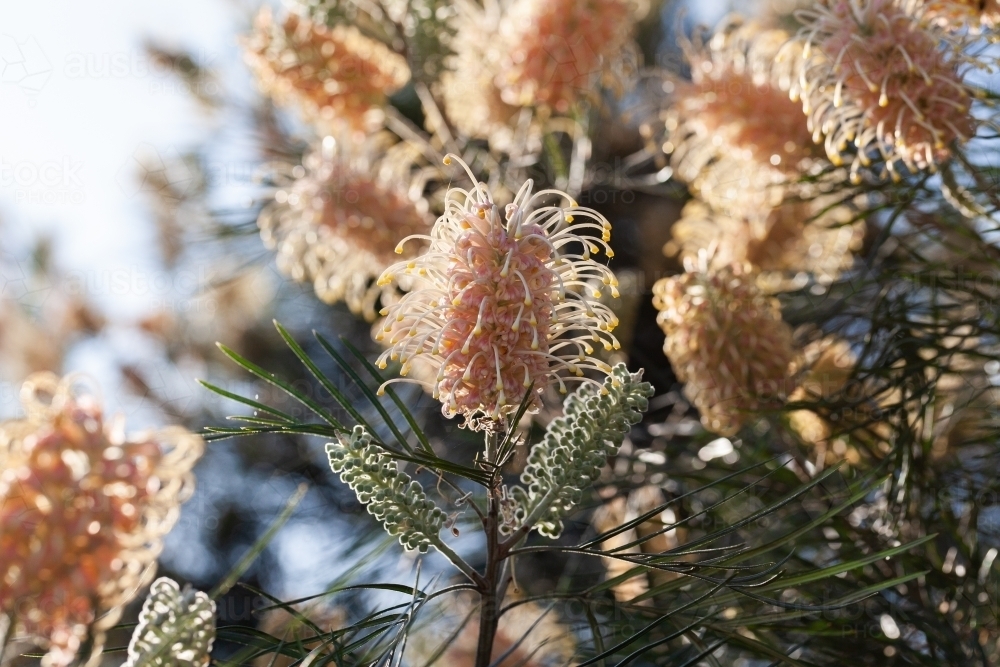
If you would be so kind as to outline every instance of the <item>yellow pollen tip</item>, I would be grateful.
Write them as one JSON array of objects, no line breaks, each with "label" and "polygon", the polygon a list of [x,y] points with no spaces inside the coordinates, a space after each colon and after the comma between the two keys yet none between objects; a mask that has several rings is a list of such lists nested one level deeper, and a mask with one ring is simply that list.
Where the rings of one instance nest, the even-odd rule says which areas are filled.
[{"label": "yellow pollen tip", "polygon": [[609,351],[613,350],[613,348],[611,344],[607,342],[603,343],[605,351]]},{"label": "yellow pollen tip", "polygon": [[606,396],[610,393],[606,388],[602,386],[601,389],[601,394],[602,396]]},{"label": "yellow pollen tip", "polygon": [[598,290],[594,290],[593,295],[594,298],[600,298],[602,297],[602,293]]},{"label": "yellow pollen tip", "polygon": [[565,217],[566,222],[568,223],[572,223],[574,220],[574,216],[569,214],[568,213]]},{"label": "yellow pollen tip", "polygon": [[457,306],[461,305],[462,301],[462,299],[459,295],[452,300],[452,304],[453,306]]},{"label": "yellow pollen tip", "polygon": [[617,298],[621,295],[619,291],[616,287],[612,286],[611,289],[611,293],[613,298]]},{"label": "yellow pollen tip", "polygon": [[402,242],[396,246],[394,250],[396,254],[402,254],[404,250]]},{"label": "yellow pollen tip", "polygon": [[533,341],[531,345],[531,349],[533,350],[537,350],[539,349],[539,345],[537,342]]},{"label": "yellow pollen tip", "polygon": [[384,360],[380,360],[377,364],[379,368],[383,370],[387,368],[387,364]]},{"label": "yellow pollen tip", "polygon": [[606,242],[610,241],[611,236],[609,231],[605,230],[602,234],[602,239],[605,243]]},{"label": "yellow pollen tip", "polygon": [[444,156],[443,163],[446,165],[450,165],[452,164],[452,160],[450,157],[446,156],[445,158]]},{"label": "yellow pollen tip", "polygon": [[398,353],[393,352],[390,356],[390,360],[395,361],[397,361],[399,357]]},{"label": "yellow pollen tip", "polygon": [[614,257],[614,252],[609,247],[606,252],[607,257],[612,258]]},{"label": "yellow pollen tip", "polygon": [[385,392],[385,390],[384,389],[380,387],[376,392],[377,396],[384,396]]},{"label": "yellow pollen tip", "polygon": [[388,315],[389,310],[386,306],[379,310],[379,315],[384,317]]},{"label": "yellow pollen tip", "polygon": [[385,286],[391,284],[392,276],[383,276],[378,279],[377,284],[379,286]]},{"label": "yellow pollen tip", "polygon": [[477,212],[477,216],[481,219],[485,219],[486,215],[486,213],[484,209],[479,209]]},{"label": "yellow pollen tip", "polygon": [[620,350],[621,349],[621,345],[620,344],[616,339],[613,344],[613,348],[616,350]]},{"label": "yellow pollen tip", "polygon": [[416,268],[416,263],[415,261],[411,261],[406,264],[407,269],[411,269]]},{"label": "yellow pollen tip", "polygon": [[564,387],[560,387],[559,390],[560,394],[567,394],[568,392],[566,388]]}]

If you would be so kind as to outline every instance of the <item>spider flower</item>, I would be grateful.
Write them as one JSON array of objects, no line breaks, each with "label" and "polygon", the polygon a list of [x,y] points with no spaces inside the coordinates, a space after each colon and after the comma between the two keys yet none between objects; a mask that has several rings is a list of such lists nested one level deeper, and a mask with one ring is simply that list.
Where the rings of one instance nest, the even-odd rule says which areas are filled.
[{"label": "spider flower", "polygon": [[778,204],[783,194],[781,186],[797,177],[820,157],[799,104],[790,99],[789,92],[798,75],[801,58],[787,46],[790,37],[784,30],[766,29],[755,23],[743,24],[731,19],[707,39],[682,44],[693,77],[690,82],[668,82],[674,88],[674,103],[662,114],[667,134],[662,150],[671,155],[671,165],[676,175],[716,209],[734,214],[766,210]]},{"label": "spider flower", "polygon": [[89,633],[95,651],[88,664],[95,663],[102,647],[104,630],[116,623],[121,607],[153,576],[162,538],[177,520],[180,504],[192,491],[191,468],[204,449],[201,439],[177,428],[130,438],[124,436],[119,425],[104,425],[100,403],[92,396],[73,392],[74,378],[60,380],[48,372],[31,376],[22,387],[22,399],[28,418],[0,424],[0,569],[0,611],[13,618],[19,632],[36,640],[48,650],[42,665],[59,666],[71,664]]},{"label": "spider flower", "polygon": [[631,0],[514,0],[500,26],[500,38],[508,55],[501,78],[504,101],[515,106],[544,106],[562,114],[591,93],[596,84],[612,86],[620,85],[621,75],[616,76],[615,68],[621,65],[630,43],[632,30],[643,9]]},{"label": "spider flower", "polygon": [[491,148],[508,153],[536,150],[540,147],[540,129],[530,110],[509,104],[502,99],[497,83],[502,68],[503,52],[492,36],[498,33],[502,18],[499,6],[495,3],[487,3],[484,8],[473,2],[461,2],[456,4],[457,11],[451,22],[456,35],[461,36],[453,42],[454,53],[444,60],[447,68],[441,75],[440,90],[444,109],[457,130],[464,136],[488,140]]},{"label": "spider flower", "polygon": [[826,197],[820,196],[809,201],[785,201],[764,217],[733,217],[714,211],[700,200],[693,200],[684,207],[680,219],[671,227],[672,239],[663,249],[668,256],[678,255],[684,261],[696,261],[701,253],[706,253],[711,268],[718,268],[736,262],[749,262],[758,272],[758,287],[769,293],[803,288],[810,276],[821,284],[830,283],[853,264],[854,252],[860,249],[864,234],[864,225],[846,205],[835,205]]},{"label": "spider flower", "polygon": [[382,44],[363,35],[354,26],[338,25],[331,28],[291,12],[281,23],[275,21],[269,8],[263,8],[256,18],[253,32],[244,42],[246,61],[256,76],[260,89],[279,104],[297,106],[306,120],[326,130],[341,122],[356,130],[369,128],[381,120],[386,97],[401,88],[411,77],[405,59]]},{"label": "spider flower", "polygon": [[548,189],[533,194],[530,179],[501,213],[485,184],[478,182],[466,164],[459,160],[474,183],[470,190],[455,188],[448,192],[445,212],[430,231],[428,250],[420,256],[388,268],[379,281],[384,285],[397,277],[417,277],[417,287],[384,312],[387,322],[376,338],[386,341],[388,349],[378,360],[383,369],[389,359],[401,361],[404,377],[419,354],[436,369],[432,395],[442,402],[445,416],[464,415],[468,423],[479,412],[494,420],[516,410],[531,389],[531,408],[536,408],[542,387],[555,382],[565,392],[562,370],[579,380],[597,383],[583,374],[587,369],[609,374],[611,366],[593,356],[595,342],[610,351],[620,346],[611,332],[618,323],[610,309],[599,301],[602,287],[617,297],[617,280],[609,269],[591,258],[603,249],[610,258],[610,223],[597,212],[577,206],[566,194]]},{"label": "spider flower", "polygon": [[724,435],[734,435],[755,413],[780,407],[794,383],[791,372],[796,355],[789,326],[782,320],[778,303],[761,292],[756,284],[756,277],[748,265],[737,263],[709,272],[703,262],[699,267],[689,261],[688,271],[679,276],[662,279],[654,285],[654,304],[659,311],[658,322],[666,335],[664,350],[680,380],[685,383],[684,392],[701,413],[702,423],[710,431]]},{"label": "spider flower", "polygon": [[857,147],[851,168],[852,181],[859,181],[859,170],[878,155],[885,161],[885,172],[898,179],[897,162],[911,171],[932,167],[949,155],[949,143],[967,141],[977,131],[970,107],[975,93],[964,81],[961,38],[948,33],[928,20],[924,5],[913,0],[839,0],[821,3],[797,14],[805,24],[799,33],[805,44],[801,89],[792,92],[801,97],[816,142],[825,138],[825,149],[832,162],[842,165],[849,143]]},{"label": "spider flower", "polygon": [[317,295],[327,303],[345,302],[352,311],[374,321],[376,300],[391,301],[395,295],[374,283],[384,269],[398,260],[395,249],[400,238],[429,232],[433,222],[428,203],[422,196],[423,179],[413,177],[415,149],[404,142],[387,147],[380,136],[359,144],[326,136],[320,148],[307,156],[302,166],[292,170],[292,179],[274,193],[275,201],[263,210],[258,222],[266,246],[276,248],[278,269],[294,279],[313,283]]}]

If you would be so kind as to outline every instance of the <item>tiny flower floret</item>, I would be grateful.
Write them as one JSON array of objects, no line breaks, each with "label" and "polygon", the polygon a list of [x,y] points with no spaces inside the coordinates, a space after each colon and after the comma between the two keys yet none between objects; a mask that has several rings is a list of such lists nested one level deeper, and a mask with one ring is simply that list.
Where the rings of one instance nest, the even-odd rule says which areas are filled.
[{"label": "tiny flower floret", "polygon": [[603,250],[610,257],[610,224],[598,212],[579,207],[568,195],[551,189],[532,194],[530,180],[520,190],[512,203],[501,210],[484,184],[478,183],[463,163],[475,186],[468,191],[457,188],[448,191],[445,213],[435,222],[426,254],[389,268],[379,280],[384,284],[404,273],[418,278],[420,286],[386,311],[385,325],[376,338],[387,342],[389,348],[378,360],[383,369],[388,360],[400,360],[404,377],[414,356],[427,355],[438,372],[432,388],[447,416],[485,414],[495,420],[517,408],[531,388],[533,409],[542,387],[555,382],[566,392],[562,371],[580,380],[594,382],[583,374],[587,369],[609,374],[610,366],[592,356],[597,348],[616,350],[620,345],[611,332],[619,322],[610,309],[599,301],[605,289],[617,298],[617,281],[610,269],[591,258]]}]

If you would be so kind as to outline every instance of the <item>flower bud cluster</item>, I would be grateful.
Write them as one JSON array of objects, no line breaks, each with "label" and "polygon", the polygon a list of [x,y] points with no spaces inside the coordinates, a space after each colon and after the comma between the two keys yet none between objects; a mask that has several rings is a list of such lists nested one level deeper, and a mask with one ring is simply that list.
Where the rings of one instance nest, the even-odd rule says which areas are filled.
[{"label": "flower bud cluster", "polygon": [[162,576],[152,584],[149,595],[139,616],[139,621],[128,648],[128,661],[124,667],[204,667],[210,663],[210,654],[215,637],[215,603],[206,593],[187,588],[182,590],[175,581]]},{"label": "flower bud cluster", "polygon": [[521,478],[526,487],[515,487],[512,492],[518,503],[517,525],[524,525],[533,518],[537,520],[536,526],[541,534],[554,538],[559,536],[563,527],[561,519],[582,500],[583,489],[597,478],[608,456],[615,454],[632,425],[640,422],[654,388],[648,383],[641,381],[642,371],[631,375],[624,364],[617,364],[600,390],[589,384],[581,385],[564,403],[564,415],[550,422],[543,440],[533,448]]},{"label": "flower bud cluster", "polygon": [[341,436],[339,443],[328,443],[326,449],[332,470],[340,475],[342,480],[354,490],[360,502],[367,506],[368,511],[383,523],[384,528],[390,535],[398,536],[401,543],[407,550],[417,549],[422,553],[438,541],[438,534],[447,516],[427,495],[421,485],[399,470],[397,464],[387,452],[372,441],[371,435],[361,426],[355,426],[350,436]]}]

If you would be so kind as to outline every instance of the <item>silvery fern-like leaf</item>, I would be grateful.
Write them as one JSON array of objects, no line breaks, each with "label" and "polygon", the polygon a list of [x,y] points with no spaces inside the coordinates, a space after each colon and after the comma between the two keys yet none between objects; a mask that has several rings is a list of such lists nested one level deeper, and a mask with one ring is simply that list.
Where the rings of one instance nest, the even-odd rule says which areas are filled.
[{"label": "silvery fern-like leaf", "polygon": [[128,662],[122,667],[206,667],[209,663],[209,656],[215,637],[215,603],[206,593],[187,588],[182,591],[177,582],[162,576],[152,584],[149,595],[139,616],[139,621],[128,648]]}]

